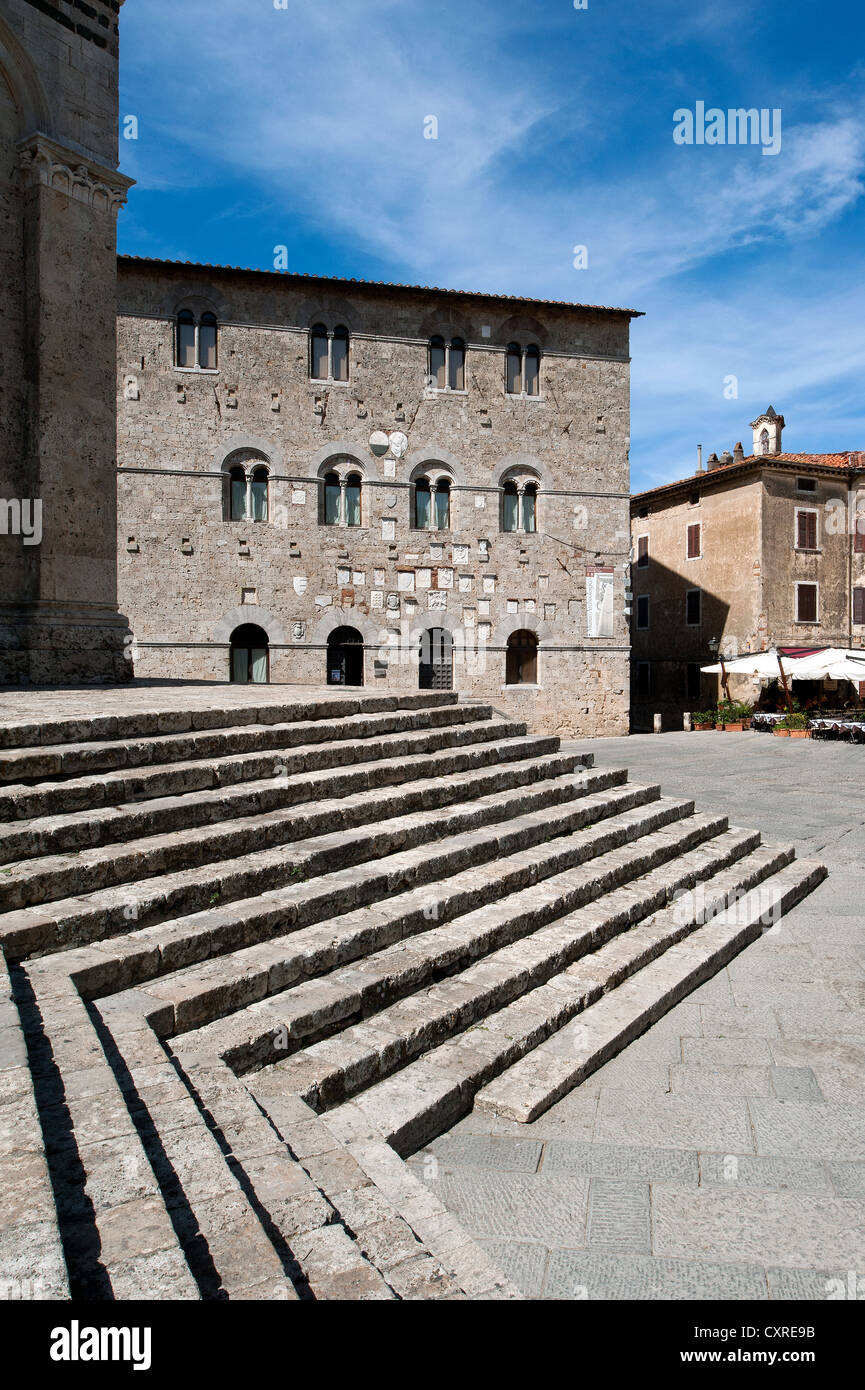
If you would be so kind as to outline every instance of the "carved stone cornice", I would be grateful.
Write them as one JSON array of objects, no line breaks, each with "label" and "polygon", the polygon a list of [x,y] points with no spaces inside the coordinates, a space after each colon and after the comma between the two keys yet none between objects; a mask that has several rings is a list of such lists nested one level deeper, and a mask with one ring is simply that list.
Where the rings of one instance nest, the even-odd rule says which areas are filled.
[{"label": "carved stone cornice", "polygon": [[105,211],[116,215],[125,202],[133,180],[77,151],[61,144],[42,133],[37,133],[27,137],[19,146],[19,162],[26,187],[41,186],[51,188],[73,198],[96,211]]}]

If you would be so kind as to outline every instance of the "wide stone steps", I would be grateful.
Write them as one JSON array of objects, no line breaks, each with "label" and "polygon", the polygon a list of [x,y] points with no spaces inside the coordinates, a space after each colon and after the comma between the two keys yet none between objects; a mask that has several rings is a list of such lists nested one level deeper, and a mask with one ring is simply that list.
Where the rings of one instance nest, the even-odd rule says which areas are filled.
[{"label": "wide stone steps", "polygon": [[[292,811],[310,802],[331,804],[330,815],[343,819],[338,809],[361,793],[390,787],[390,804],[407,811],[421,804],[421,789],[425,788],[425,804],[446,805],[451,785],[471,798],[475,785],[486,789],[498,781],[504,791],[515,778],[526,780],[532,765],[542,768],[544,752],[549,755],[548,768],[565,772],[581,764],[578,756],[557,754],[553,748],[533,750],[530,739],[512,737],[507,726],[501,727],[501,741],[458,750],[450,749],[428,755],[436,781],[417,781],[417,761],[401,756],[346,769],[289,776],[280,769],[262,781],[247,783],[241,787],[156,800],[142,805],[32,821],[28,828],[0,827],[0,863],[8,864],[2,885],[3,898],[12,901],[17,875],[24,877],[26,895],[32,903],[46,898],[37,896],[40,875],[73,879],[104,864],[102,879],[88,884],[87,890],[122,880],[130,864],[135,873],[146,876],[148,856],[153,856],[163,871],[167,852],[180,868],[222,855],[225,838],[230,838],[228,853],[237,853],[236,837],[248,831],[250,849],[264,847],[275,824],[291,821],[303,826],[303,816],[292,816]],[[522,771],[512,774],[510,764],[523,763]],[[63,888],[46,896],[61,896],[70,890]],[[478,770],[487,776],[464,777]],[[15,863],[22,851],[26,856],[22,864]],[[259,827],[265,829],[256,844]]]},{"label": "wide stone steps", "polygon": [[401,1160],[476,1106],[523,1122],[540,1115],[809,891],[825,871],[710,814],[576,754],[498,714],[442,691],[397,697],[181,690],[159,699],[139,689],[106,697],[92,715],[0,728],[0,965],[1,1044],[13,1065],[0,1074],[0,1279],[34,1261],[52,1269],[52,1288],[74,1299],[456,1300],[518,1297],[499,1270]]},{"label": "wide stone steps", "polygon": [[[586,1009],[576,1021],[562,1028],[504,1075],[486,1085],[475,1098],[476,1108],[526,1122],[535,1118],[625,1046],[774,923],[826,877],[825,866],[809,861],[788,862],[771,880],[771,893],[746,897],[742,908],[735,899],[742,886],[734,873],[725,875],[726,889],[716,896],[716,913],[679,941],[676,934],[678,923],[674,909],[669,909],[634,934],[630,960],[615,948],[600,952],[588,969],[573,968],[562,977],[571,998]],[[624,977],[624,981],[608,993],[609,986]]]},{"label": "wide stone steps", "polygon": [[[296,725],[258,726],[242,731],[236,742],[254,744],[252,751],[223,752],[230,740],[221,732],[211,755],[194,758],[177,744],[167,750],[178,755],[174,761],[161,761],[156,748],[151,759],[95,775],[69,775],[65,780],[0,786],[0,822],[94,811],[130,803],[230,787],[261,778],[302,774],[325,777],[328,770],[389,758],[411,757],[448,748],[526,735],[525,724],[492,717],[488,707],[472,707],[464,712],[460,707],[447,706],[427,712],[403,712],[374,720],[358,718],[324,725],[309,722],[298,736]],[[326,742],[320,741],[324,729],[332,732]],[[14,824],[4,828],[4,834],[14,834]],[[384,726],[377,731],[369,727],[376,722]]]},{"label": "wide stone steps", "polygon": [[[715,893],[707,883],[708,903],[714,902],[721,918],[703,929],[704,912],[686,914],[674,907],[635,927],[485,1018],[482,1023],[450,1039],[330,1112],[331,1128],[348,1140],[356,1131],[359,1109],[366,1125],[372,1124],[405,1157],[467,1113],[473,1106],[524,1121],[536,1117],[640,1033],[763,931],[769,902],[776,902],[784,912],[814,887],[826,871],[819,865],[789,862],[791,851],[780,850],[756,858],[752,887],[768,881],[770,889],[727,919],[724,907],[743,882],[739,867],[721,872]],[[602,999],[603,1012],[591,1016],[588,1009]],[[604,1019],[604,1030],[596,1028],[595,1019]],[[606,1027],[615,1018],[612,1033]]]},{"label": "wide stone steps", "polygon": [[[596,853],[575,868],[441,925],[276,994],[208,1024],[199,998],[189,998],[189,972],[153,983],[147,991],[158,1001],[173,1004],[175,1029],[196,1009],[196,1029],[204,1046],[224,1057],[239,1075],[271,1057],[290,1052],[363,1019],[372,1018],[371,1027],[376,1030],[388,1005],[393,1004],[396,1015],[412,1010],[425,986],[451,975],[463,982],[460,972],[477,965],[482,979],[489,954],[537,933],[542,925],[644,873],[651,861],[666,862],[726,829],[726,818],[689,816],[606,854],[595,840]],[[319,1071],[304,1066],[309,1051],[300,1052],[297,1063],[284,1063],[295,1077]],[[330,1040],[319,1045],[322,1057],[335,1054]],[[513,986],[526,979],[524,967],[519,967]],[[355,1040],[353,1035],[346,1040],[351,1051]],[[279,979],[278,970],[267,979]]]},{"label": "wide stone steps", "polygon": [[[366,905],[407,882],[428,882],[472,864],[573,832],[577,827],[658,798],[659,788],[632,787],[586,796],[577,776],[571,787],[572,796],[561,804],[560,781],[506,794],[496,793],[451,807],[394,818],[353,832],[334,831],[222,861],[0,914],[0,942],[7,954],[33,954],[86,943],[129,931],[132,923],[143,925],[245,899],[242,910],[228,915],[237,942],[238,926],[263,907],[275,929],[322,919],[347,905]],[[276,900],[263,904],[251,900],[277,887],[284,890]],[[436,855],[431,856],[426,846],[437,841]],[[212,920],[203,920],[198,929],[209,930]],[[515,815],[514,799],[524,802]],[[547,795],[553,804],[540,805]]]},{"label": "wide stone steps", "polygon": [[[471,701],[458,706],[458,694],[447,691],[426,691],[396,695],[344,694],[314,697],[289,695],[285,687],[270,705],[255,701],[246,705],[208,700],[205,705],[168,706],[104,715],[91,707],[85,715],[36,722],[25,720],[4,722],[0,728],[0,749],[55,755],[59,745],[78,745],[94,749],[99,745],[116,745],[220,730],[233,740],[248,726],[281,725],[291,727],[324,726],[325,722],[404,711],[426,712],[446,706],[476,710]],[[52,775],[40,770],[35,776]]]}]

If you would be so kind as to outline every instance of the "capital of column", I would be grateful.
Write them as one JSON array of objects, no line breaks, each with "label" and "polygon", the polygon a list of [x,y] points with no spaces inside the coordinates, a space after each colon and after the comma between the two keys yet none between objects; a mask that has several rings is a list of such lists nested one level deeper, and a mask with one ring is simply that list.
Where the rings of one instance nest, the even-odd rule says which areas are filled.
[{"label": "capital of column", "polygon": [[126,201],[129,189],[135,181],[76,150],[63,145],[42,133],[38,132],[27,137],[19,146],[19,162],[26,187],[42,186],[54,189],[97,211],[109,212],[115,216]]}]

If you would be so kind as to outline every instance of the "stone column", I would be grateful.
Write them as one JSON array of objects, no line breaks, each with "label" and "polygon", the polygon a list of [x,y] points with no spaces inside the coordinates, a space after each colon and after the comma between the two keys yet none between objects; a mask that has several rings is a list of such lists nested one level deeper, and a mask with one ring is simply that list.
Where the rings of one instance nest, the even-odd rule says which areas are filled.
[{"label": "stone column", "polygon": [[133,666],[123,653],[128,624],[117,609],[116,529],[116,218],[132,180],[38,133],[21,142],[20,165],[24,191],[25,369],[26,393],[22,469],[26,495],[41,510],[41,540],[26,545],[22,536],[18,585],[0,601],[0,680],[50,685],[130,680]]}]

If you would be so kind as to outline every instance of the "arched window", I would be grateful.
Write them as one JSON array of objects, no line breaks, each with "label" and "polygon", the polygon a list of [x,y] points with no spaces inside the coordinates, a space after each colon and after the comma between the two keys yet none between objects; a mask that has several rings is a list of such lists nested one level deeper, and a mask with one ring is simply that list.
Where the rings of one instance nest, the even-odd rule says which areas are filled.
[{"label": "arched window", "polygon": [[770,439],[768,430],[765,427],[760,434],[760,450],[762,454],[768,454]]},{"label": "arched window", "polygon": [[529,396],[537,396],[539,392],[540,352],[536,346],[529,346],[526,350],[524,362],[524,386],[525,394]]},{"label": "arched window", "polygon": [[176,341],[175,354],[177,367],[187,370],[202,370],[215,371],[218,365],[217,350],[218,327],[216,316],[209,312],[202,314],[198,321],[191,310],[185,309],[178,313],[176,325]]},{"label": "arched window", "polygon": [[414,482],[414,528],[424,530],[429,529],[431,524],[431,492],[429,478],[421,477]]},{"label": "arched window", "polygon": [[316,323],[310,331],[310,377],[315,380],[341,382],[347,382],[349,378],[349,347],[350,339],[349,330],[343,325],[337,326],[333,331],[329,331],[324,323]]},{"label": "arched window", "polygon": [[442,689],[449,690],[453,688],[453,640],[449,632],[442,628],[430,628],[423,632],[420,644],[419,667],[419,689]]},{"label": "arched window", "polygon": [[451,342],[449,352],[449,375],[448,379],[449,389],[453,391],[463,391],[465,387],[465,342],[459,338],[454,338]]},{"label": "arched window", "polygon": [[267,683],[269,679],[269,642],[267,634],[262,628],[254,624],[244,624],[234,630],[230,640],[230,678],[232,682],[241,684],[254,683]]},{"label": "arched window", "polygon": [[189,369],[194,368],[196,363],[196,332],[194,315],[188,310],[183,310],[178,314],[176,333],[176,366]]},{"label": "arched window", "polygon": [[522,499],[522,530],[527,533],[532,533],[536,531],[537,513],[537,488],[535,484],[530,483],[525,486]]},{"label": "arched window", "polygon": [[329,375],[329,347],[327,330],[324,324],[317,324],[311,329],[310,340],[310,374],[313,379],[327,380]]},{"label": "arched window", "polygon": [[501,528],[503,532],[529,534],[537,532],[537,513],[539,490],[537,476],[527,468],[515,467],[502,478],[501,511]]},{"label": "arched window", "polygon": [[247,483],[245,469],[241,466],[235,466],[230,469],[229,477],[230,495],[230,503],[229,514],[231,520],[244,520],[247,516]]},{"label": "arched window", "polygon": [[344,326],[338,326],[334,331],[332,339],[331,360],[331,375],[333,380],[344,382],[349,380],[349,332]]},{"label": "arched window", "polygon": [[268,473],[266,468],[257,466],[252,473],[250,489],[251,493],[251,516],[253,521],[268,521]]},{"label": "arched window", "polygon": [[340,480],[338,474],[334,472],[330,472],[325,475],[324,482],[324,522],[328,525],[338,525],[340,520],[340,509],[341,493]]},{"label": "arched window", "polygon": [[509,343],[507,350],[507,391],[511,394],[522,394],[522,351],[520,345],[516,343]]},{"label": "arched window", "polygon": [[359,527],[361,523],[361,476],[357,473],[350,473],[346,480],[346,497],[345,501],[346,509],[346,525],[352,527]]},{"label": "arched window", "polygon": [[434,525],[437,530],[450,529],[450,480],[441,476],[436,482],[434,496]]},{"label": "arched window", "polygon": [[217,367],[217,321],[215,315],[211,313],[205,313],[201,316],[198,333],[198,363],[201,368],[214,371]]},{"label": "arched window", "polygon": [[352,627],[339,627],[329,635],[327,643],[327,684],[334,685],[362,686],[364,673],[364,656],[363,639],[361,633]]},{"label": "arched window", "polygon": [[446,351],[444,338],[440,336],[435,336],[430,340],[429,351],[429,377],[431,385],[440,390],[444,390],[446,383]]},{"label": "arched window", "polygon": [[447,341],[440,334],[431,338],[429,344],[429,365],[428,380],[431,387],[435,390],[465,391],[465,371],[466,349],[465,341],[458,336]]},{"label": "arched window", "polygon": [[506,657],[506,685],[537,684],[537,636],[529,630],[518,630],[510,635],[507,642]]},{"label": "arched window", "polygon": [[536,345],[530,344],[524,348],[519,343],[513,342],[508,345],[506,363],[506,389],[509,394],[535,397],[539,395],[540,387],[540,350]]}]

